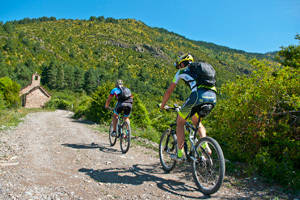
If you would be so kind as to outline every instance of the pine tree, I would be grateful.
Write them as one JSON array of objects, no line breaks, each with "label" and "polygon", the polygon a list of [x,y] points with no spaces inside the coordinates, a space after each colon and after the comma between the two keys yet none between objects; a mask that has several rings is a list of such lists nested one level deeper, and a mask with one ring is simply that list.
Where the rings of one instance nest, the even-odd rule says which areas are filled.
[{"label": "pine tree", "polygon": [[65,65],[64,68],[64,76],[65,88],[73,91],[74,89],[75,81],[76,79],[74,78],[75,74],[74,69],[73,67],[69,65]]},{"label": "pine tree", "polygon": [[51,89],[56,89],[57,87],[57,67],[54,62],[51,62],[48,68],[48,87]]},{"label": "pine tree", "polygon": [[84,80],[84,71],[80,68],[77,66],[75,66],[74,69],[74,88],[75,92],[81,92],[83,90]]},{"label": "pine tree", "polygon": [[84,78],[85,82],[84,80],[84,88],[87,93],[87,94],[91,94],[97,87],[97,77],[94,69],[93,68],[89,68],[86,72]]}]

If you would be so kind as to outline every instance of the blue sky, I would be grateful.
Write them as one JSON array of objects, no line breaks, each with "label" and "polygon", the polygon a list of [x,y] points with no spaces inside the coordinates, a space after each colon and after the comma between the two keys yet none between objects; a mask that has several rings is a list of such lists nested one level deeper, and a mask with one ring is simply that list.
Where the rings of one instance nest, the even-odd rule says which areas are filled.
[{"label": "blue sky", "polygon": [[179,34],[193,40],[210,42],[236,49],[252,52],[264,53],[279,50],[281,46],[286,46],[299,43],[294,39],[296,34],[300,34],[300,0],[192,0],[188,1],[184,0],[8,0],[1,0],[0,15],[0,21],[4,22],[14,20],[22,19],[26,17],[33,18],[37,18],[43,16],[70,19],[89,19],[90,16],[97,16],[112,17],[117,19],[128,18],[139,20],[152,27],[160,27]]}]

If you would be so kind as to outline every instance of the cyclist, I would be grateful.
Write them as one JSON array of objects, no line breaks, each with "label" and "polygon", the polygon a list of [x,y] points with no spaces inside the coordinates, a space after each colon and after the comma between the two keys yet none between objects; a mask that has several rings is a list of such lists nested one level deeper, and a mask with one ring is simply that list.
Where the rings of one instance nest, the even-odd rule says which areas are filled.
[{"label": "cyclist", "polygon": [[[198,120],[198,116],[193,109],[198,105],[205,103],[212,103],[214,106],[216,103],[216,92],[214,75],[211,77],[213,84],[202,84],[206,81],[199,81],[199,75],[195,74],[195,70],[192,70],[192,65],[194,66],[198,64],[193,62],[194,60],[191,54],[185,54],[180,56],[174,64],[178,70],[174,77],[173,81],[171,83],[165,93],[160,108],[164,109],[166,104],[168,100],[175,88],[177,83],[181,78],[190,87],[191,93],[181,108],[179,113],[177,119],[176,133],[178,142],[178,147],[177,158],[174,158],[178,161],[183,161],[184,135],[184,126],[187,119],[191,117],[193,123],[196,127]],[[199,129],[199,133],[200,137],[206,137],[206,130],[200,120]],[[204,66],[210,66],[211,73],[209,74],[214,74],[215,70],[209,64],[204,62],[199,62]],[[211,151],[206,143],[204,146],[209,154]],[[208,77],[209,75],[202,74],[204,77]]]},{"label": "cyclist", "polygon": [[127,88],[122,85],[124,85],[122,80],[117,80],[115,86],[116,87],[112,89],[107,99],[105,104],[105,108],[108,109],[111,101],[114,96],[116,97],[117,101],[116,105],[113,112],[114,112],[112,119],[113,123],[113,131],[111,135],[113,136],[117,136],[116,131],[117,120],[121,112],[124,112],[124,119],[129,125],[130,123],[129,116],[130,116],[132,108],[133,101],[133,97],[130,90]]}]

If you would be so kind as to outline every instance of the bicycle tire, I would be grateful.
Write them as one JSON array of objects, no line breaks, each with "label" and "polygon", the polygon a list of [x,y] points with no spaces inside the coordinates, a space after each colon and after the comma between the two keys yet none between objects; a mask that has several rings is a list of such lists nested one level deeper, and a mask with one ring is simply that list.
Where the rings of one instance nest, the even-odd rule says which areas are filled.
[{"label": "bicycle tire", "polygon": [[115,136],[111,136],[111,134],[113,131],[113,123],[110,124],[109,133],[109,138],[110,146],[114,146],[116,143],[117,137]]},{"label": "bicycle tire", "polygon": [[131,140],[131,129],[130,124],[129,124],[125,121],[122,125],[122,131],[120,137],[120,144],[121,152],[124,154],[128,152],[130,146]]},{"label": "bicycle tire", "polygon": [[[192,163],[193,174],[194,180],[198,188],[203,194],[208,195],[215,193],[219,190],[223,182],[225,174],[225,162],[223,152],[220,146],[217,141],[210,137],[200,138],[196,145],[195,161],[194,159]],[[209,147],[211,151],[209,154],[203,147],[204,141]],[[214,176],[216,176],[216,181],[212,183],[210,182]],[[215,168],[216,173],[212,172]],[[209,176],[207,177],[204,176]]]},{"label": "bicycle tire", "polygon": [[177,138],[175,134],[172,134],[170,129],[167,129],[162,135],[160,140],[159,149],[159,154],[160,162],[164,171],[168,173],[172,170],[173,170],[176,164],[176,160],[175,160],[171,158],[171,154],[177,155]]}]

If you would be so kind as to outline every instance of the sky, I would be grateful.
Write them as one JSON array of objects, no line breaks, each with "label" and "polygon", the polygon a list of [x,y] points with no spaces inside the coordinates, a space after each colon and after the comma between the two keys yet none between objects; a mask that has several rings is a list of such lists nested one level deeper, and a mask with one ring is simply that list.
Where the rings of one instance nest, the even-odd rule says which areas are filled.
[{"label": "sky", "polygon": [[124,19],[129,18],[139,20],[149,26],[163,28],[167,30],[181,35],[192,40],[209,42],[235,49],[242,50],[249,52],[263,53],[277,51],[283,46],[298,45],[299,41],[295,39],[296,34],[300,34],[300,0],[189,0],[191,1],[183,0],[0,0],[0,20],[4,23],[8,21],[24,19],[24,18],[55,17],[58,19],[88,19],[92,16],[97,16],[111,17],[117,19]]}]

